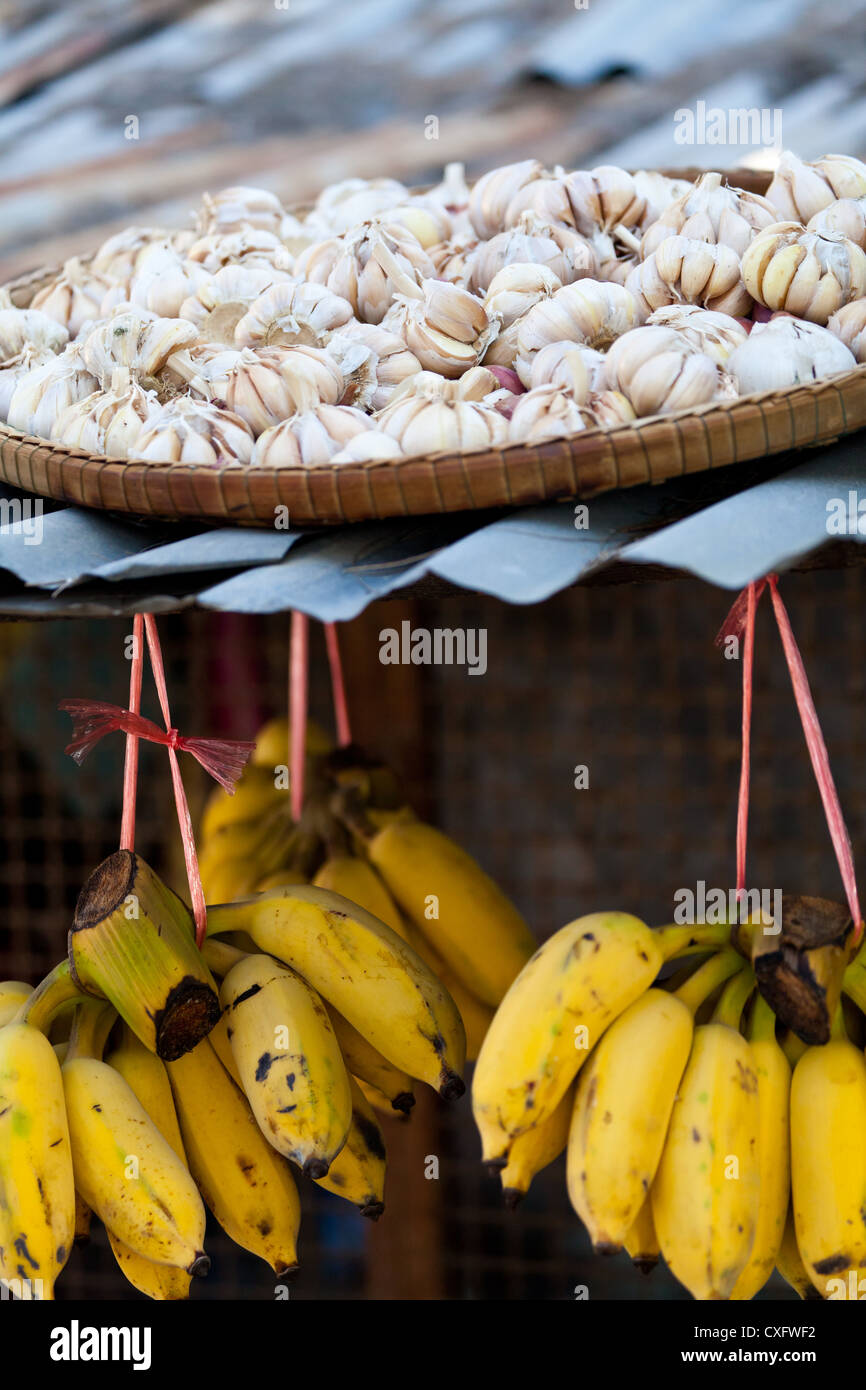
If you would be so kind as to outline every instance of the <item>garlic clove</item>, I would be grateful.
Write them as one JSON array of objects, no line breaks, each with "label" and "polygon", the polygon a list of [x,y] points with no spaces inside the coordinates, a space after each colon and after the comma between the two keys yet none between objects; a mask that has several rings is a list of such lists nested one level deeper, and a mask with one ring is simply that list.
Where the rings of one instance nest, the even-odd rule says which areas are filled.
[{"label": "garlic clove", "polygon": [[860,298],[842,306],[829,319],[827,327],[850,351],[859,363],[866,362],[866,298]]}]

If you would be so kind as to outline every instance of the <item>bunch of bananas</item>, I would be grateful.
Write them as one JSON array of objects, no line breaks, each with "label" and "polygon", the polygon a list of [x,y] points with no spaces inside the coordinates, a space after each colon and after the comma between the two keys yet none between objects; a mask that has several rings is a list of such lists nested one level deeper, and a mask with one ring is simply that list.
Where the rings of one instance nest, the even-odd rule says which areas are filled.
[{"label": "bunch of bananas", "polygon": [[[866,1257],[866,1067],[863,1052],[866,993],[866,946],[844,972],[845,1000],[836,1008],[830,1042],[811,1047],[783,1030],[758,990],[751,965],[731,944],[729,928],[716,926],[650,928],[624,913],[602,913],[577,919],[548,940],[519,975],[498,1010],[479,1054],[473,1085],[473,1107],[486,1163],[500,1175],[507,1205],[519,1202],[536,1174],[566,1150],[567,1192],[598,1253],[626,1250],[645,1273],[662,1257],[696,1300],[750,1299],[765,1285],[775,1267],[803,1298],[857,1298]],[[663,962],[688,956],[686,965],[663,981],[656,979]]]}]

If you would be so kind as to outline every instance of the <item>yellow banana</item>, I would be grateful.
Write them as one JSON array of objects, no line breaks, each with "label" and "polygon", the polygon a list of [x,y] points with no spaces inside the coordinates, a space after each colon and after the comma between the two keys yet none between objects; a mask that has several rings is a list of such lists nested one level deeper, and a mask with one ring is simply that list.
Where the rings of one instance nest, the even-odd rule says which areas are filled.
[{"label": "yellow banana", "polygon": [[223,827],[237,822],[256,821],[278,806],[286,806],[287,791],[276,787],[273,768],[248,765],[231,795],[220,786],[213,791],[207,802],[201,819],[200,834],[203,841],[207,841]]},{"label": "yellow banana", "polygon": [[387,1098],[394,1110],[408,1114],[415,1104],[412,1080],[406,1073],[400,1071],[389,1062],[335,1009],[329,1007],[328,1014],[348,1072],[353,1076],[365,1080]]},{"label": "yellow banana", "polygon": [[466,1036],[466,1062],[474,1062],[477,1058],[494,1015],[494,1009],[479,1000],[465,987],[418,929],[407,918],[402,918],[400,932],[444,986],[454,1001],[463,1022]]},{"label": "yellow banana", "polygon": [[205,1217],[201,1199],[189,1171],[142,1106],[131,1087],[115,1069],[88,1052],[95,1050],[84,1018],[102,1009],[94,1002],[79,1006],[67,1057],[62,1069],[76,1186],[85,1201],[122,1242],[144,1258],[199,1274],[206,1273],[210,1263],[203,1252]]},{"label": "yellow banana", "polygon": [[54,1298],[54,1284],[71,1251],[75,1232],[75,1196],[71,1150],[60,1065],[52,1046],[40,1030],[28,1023],[15,1021],[0,1029],[0,1278],[22,1298],[49,1300]]},{"label": "yellow banana", "polygon": [[0,1028],[13,1020],[32,993],[32,987],[24,982],[11,980],[0,982]]},{"label": "yellow banana", "polygon": [[262,873],[262,869],[254,859],[247,857],[234,857],[213,861],[211,865],[200,866],[202,885],[207,903],[226,903],[247,897],[253,892]]},{"label": "yellow banana", "polygon": [[389,1119],[405,1122],[409,1120],[409,1113],[404,1111],[400,1112],[394,1110],[388,1098],[374,1086],[359,1077],[353,1077],[364,1096],[374,1110]]},{"label": "yellow banana", "polygon": [[658,1170],[651,1191],[653,1215],[661,1251],[672,1272],[697,1300],[727,1299],[749,1259],[757,1226],[760,1197],[759,1176],[759,1111],[757,1075],[750,1045],[738,1030],[739,1017],[754,978],[748,967],[726,985],[712,1022],[696,1027],[691,1053],[680,1086]]},{"label": "yellow banana", "polygon": [[483,1158],[486,1163],[504,1159],[510,1140],[552,1115],[589,1052],[608,1025],[650,985],[663,961],[662,937],[630,914],[611,912],[586,915],[559,930],[539,949],[514,982],[493,1019],[476,1063],[473,1085],[473,1112],[482,1138]]},{"label": "yellow banana", "polygon": [[579,1074],[568,1144],[567,1181],[571,1203],[583,1222],[597,1251],[611,1253],[621,1248],[643,1205],[657,1171],[678,1087],[689,1057],[694,1029],[694,1012],[705,998],[742,966],[742,958],[733,949],[709,959],[674,994],[657,988],[647,990],[609,1026]]},{"label": "yellow banana", "polygon": [[226,1013],[223,1012],[208,1037],[211,1044],[219,1059],[237,1086],[243,1091],[243,1083],[234,1058]]},{"label": "yellow banana", "polygon": [[514,1139],[509,1149],[506,1166],[499,1170],[504,1203],[508,1209],[514,1209],[528,1192],[534,1176],[556,1160],[566,1147],[574,1099],[573,1088],[567,1092],[549,1117]]},{"label": "yellow banana", "polygon": [[646,1275],[650,1274],[658,1263],[660,1249],[653,1216],[651,1196],[647,1195],[633,1224],[626,1235],[623,1244],[635,1267],[642,1273]]},{"label": "yellow banana", "polygon": [[385,924],[339,895],[311,886],[292,886],[267,892],[252,899],[208,909],[208,932],[214,935],[239,930],[248,932],[260,950],[283,960],[331,1004],[395,1067],[436,1087],[447,1099],[462,1094],[464,1087],[460,1076],[465,1060],[465,1033],[454,1001],[409,945]]},{"label": "yellow banana", "polygon": [[792,1198],[797,1244],[812,1283],[823,1298],[845,1298],[849,1294],[852,1273],[855,1292],[866,1266],[866,1062],[861,1052],[842,1034],[840,1009],[830,1043],[809,1048],[797,1064],[791,1084],[791,1164]]},{"label": "yellow banana", "polygon": [[749,1032],[749,1038],[758,1080],[760,1203],[754,1242],[749,1260],[739,1277],[730,1298],[738,1301],[751,1299],[764,1285],[772,1274],[784,1233],[790,1197],[790,1112],[791,1067],[775,1036],[775,1015],[760,995],[756,999]]},{"label": "yellow banana", "polygon": [[328,1014],[320,998],[305,980],[267,955],[248,955],[235,964],[222,981],[220,999],[226,1014],[233,1055],[247,1096],[262,1131],[270,1143],[312,1178],[323,1177],[346,1140],[352,1114],[350,1081]]},{"label": "yellow banana", "polygon": [[[290,739],[290,728],[288,719],[277,717],[266,722],[255,735],[255,749],[251,758],[251,765],[266,768],[272,773],[275,768],[281,766],[288,766]],[[321,727],[313,721],[308,721],[306,728],[306,751],[309,757],[323,755],[331,751],[333,747],[333,741]]]},{"label": "yellow banana", "polygon": [[776,1269],[786,1281],[799,1295],[802,1301],[820,1301],[822,1296],[815,1287],[803,1262],[797,1243],[796,1233],[792,1208],[789,1207],[783,1238],[776,1257]]},{"label": "yellow banana", "polygon": [[535,950],[536,942],[525,921],[495,883],[465,851],[444,834],[419,820],[393,820],[368,838],[366,851],[398,904],[434,946],[462,982],[479,999],[495,1008]]},{"label": "yellow banana", "polygon": [[315,886],[337,893],[360,906],[405,939],[405,932],[401,915],[390,893],[380,877],[369,863],[353,855],[331,855],[320,867],[313,880]]},{"label": "yellow banana", "polygon": [[384,1210],[384,1190],[386,1159],[384,1139],[373,1109],[357,1082],[350,1078],[352,1105],[352,1118],[345,1144],[331,1165],[327,1175],[315,1180],[319,1186],[350,1201],[369,1219],[378,1220]]},{"label": "yellow banana", "polygon": [[231,1239],[271,1265],[278,1277],[297,1267],[297,1237],[300,1219],[300,1204],[288,1162],[264,1139],[246,1098],[223,1067],[207,1038],[168,1068],[189,1166],[210,1210]]},{"label": "yellow banana", "polygon": [[263,892],[272,888],[304,883],[307,881],[301,870],[290,867],[286,867],[265,875],[255,883],[255,892]]},{"label": "yellow banana", "polygon": [[75,1219],[74,1242],[76,1246],[83,1246],[89,1244],[92,1215],[92,1211],[77,1191],[75,1197]]},{"label": "yellow banana", "polygon": [[[126,1028],[122,1044],[111,1052],[105,1059],[126,1081],[153,1122],[184,1164],[186,1160],[169,1079],[164,1063],[146,1048],[131,1030]],[[154,1300],[167,1301],[183,1300],[189,1297],[191,1277],[186,1270],[169,1265],[155,1263],[130,1248],[109,1228],[107,1234],[118,1265],[130,1283],[138,1290]]]}]

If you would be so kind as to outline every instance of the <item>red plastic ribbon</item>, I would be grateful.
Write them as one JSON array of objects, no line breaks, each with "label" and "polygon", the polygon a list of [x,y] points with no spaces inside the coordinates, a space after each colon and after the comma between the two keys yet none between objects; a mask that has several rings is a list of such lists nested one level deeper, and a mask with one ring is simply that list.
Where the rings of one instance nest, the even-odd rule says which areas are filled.
[{"label": "red plastic ribbon", "polygon": [[326,622],[324,625],[331,680],[337,742],[340,747],[347,747],[352,741],[347,697],[336,622]]},{"label": "red plastic ribbon", "polygon": [[305,786],[306,735],[308,712],[309,660],[309,617],[294,610],[291,616],[289,667],[290,762],[289,766],[292,819],[296,822],[300,819],[303,807]]}]

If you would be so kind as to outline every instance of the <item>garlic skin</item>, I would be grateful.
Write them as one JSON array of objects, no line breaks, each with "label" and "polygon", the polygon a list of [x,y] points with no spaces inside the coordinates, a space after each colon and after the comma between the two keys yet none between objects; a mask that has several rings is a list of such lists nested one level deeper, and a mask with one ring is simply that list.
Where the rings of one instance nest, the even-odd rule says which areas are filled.
[{"label": "garlic skin", "polygon": [[388,462],[404,457],[403,451],[396,439],[380,430],[373,428],[350,438],[341,450],[330,458],[330,463],[334,465],[349,463],[378,462]]},{"label": "garlic skin", "polygon": [[605,363],[605,381],[608,388],[624,394],[639,418],[691,407],[728,396],[730,392],[716,363],[708,356],[691,348],[675,330],[658,326],[644,326],[635,329],[617,340],[608,351]]},{"label": "garlic skin", "polygon": [[12,307],[0,307],[0,363],[5,363],[27,350],[48,354],[56,354],[63,350],[69,338],[68,330],[54,318],[38,310]]},{"label": "garlic skin", "polygon": [[323,404],[301,414],[296,415],[265,431],[256,440],[252,460],[253,465],[272,469],[293,468],[307,468],[325,465],[357,435],[368,431],[373,427],[370,417],[354,407]]},{"label": "garlic skin", "polygon": [[469,260],[467,282],[468,288],[474,292],[486,292],[497,273],[513,263],[525,263],[548,267],[562,283],[570,283],[584,276],[595,278],[598,272],[597,258],[590,243],[578,233],[565,229],[557,231],[531,211],[523,213],[514,225],[479,245]]},{"label": "garlic skin", "polygon": [[866,197],[837,199],[812,217],[807,224],[807,230],[829,238],[843,236],[856,243],[862,250],[866,251]]},{"label": "garlic skin", "polygon": [[456,378],[478,363],[498,330],[498,323],[489,319],[481,300],[468,291],[445,282],[429,279],[411,296],[400,296],[383,321],[384,327],[402,338],[424,368],[450,378]]},{"label": "garlic skin", "polygon": [[509,442],[533,444],[547,439],[571,435],[587,428],[587,417],[574,397],[553,384],[537,387],[518,397],[509,424],[508,432]]},{"label": "garlic skin", "polygon": [[465,287],[467,283],[472,257],[482,244],[474,233],[470,235],[460,235],[431,248],[429,254],[436,278]]},{"label": "garlic skin", "polygon": [[351,304],[333,293],[323,285],[287,280],[270,285],[254,300],[235,326],[234,342],[237,347],[253,347],[299,343],[324,347],[328,335],[354,320]]},{"label": "garlic skin", "polygon": [[[125,295],[131,304],[145,308],[163,318],[178,318],[183,301],[195,295],[212,278],[200,264],[188,260],[166,241],[146,245],[139,255]],[[109,312],[110,297],[103,300],[103,312]]]},{"label": "garlic skin", "polygon": [[91,269],[101,275],[127,286],[133,274],[140,254],[146,247],[158,242],[165,242],[171,238],[171,232],[160,228],[131,226],[108,238],[100,247],[90,262]]},{"label": "garlic skin", "polygon": [[524,384],[528,383],[534,356],[548,344],[566,341],[602,349],[640,323],[639,305],[628,289],[612,284],[584,279],[559,290],[550,298],[537,304],[520,320],[514,366]]},{"label": "garlic skin", "polygon": [[120,369],[115,373],[110,391],[100,390],[65,409],[58,418],[51,437],[67,446],[110,457],[127,458],[130,450],[146,425],[160,408],[156,392],[145,390]]},{"label": "garlic skin", "polygon": [[529,159],[490,170],[479,178],[471,191],[469,203],[469,216],[475,231],[482,240],[488,240],[505,228],[507,210],[515,196],[528,184],[543,174],[543,167],[538,160]]},{"label": "garlic skin", "polygon": [[375,324],[382,322],[396,293],[410,293],[419,287],[422,279],[434,277],[434,267],[428,254],[404,228],[378,223],[365,223],[341,237],[313,244],[296,259],[295,272],[296,277],[322,284],[351,304],[354,314],[363,321]]},{"label": "garlic skin", "polygon": [[172,353],[191,346],[197,339],[197,331],[192,325],[177,319],[159,318],[143,312],[131,311],[117,314],[105,322],[93,327],[81,340],[81,354],[85,366],[105,389],[117,367],[127,368],[133,375],[153,378],[163,369]]},{"label": "garlic skin", "polygon": [[304,224],[317,240],[342,234],[362,223],[371,221],[392,208],[406,203],[412,197],[405,185],[391,178],[369,179],[349,178],[323,188]]},{"label": "garlic skin", "polygon": [[189,397],[177,397],[152,413],[147,423],[129,450],[129,459],[169,465],[179,463],[212,467],[251,463],[254,441],[250,427],[238,415],[202,400]]},{"label": "garlic skin", "polygon": [[688,238],[728,246],[741,257],[756,234],[778,221],[776,210],[766,198],[723,183],[721,173],[709,172],[703,175],[646,230],[641,241],[641,255],[644,260],[657,250],[662,241],[672,235],[681,235]]},{"label": "garlic skin", "polygon": [[39,310],[63,326],[68,332],[69,338],[74,338],[85,322],[98,316],[103,297],[112,287],[112,282],[108,277],[93,271],[76,258],[66,261],[60,274],[34,295],[29,306],[31,310]]},{"label": "garlic skin", "polygon": [[866,297],[845,304],[829,319],[827,327],[851,352],[858,363],[866,363]]},{"label": "garlic skin", "polygon": [[261,228],[246,226],[234,232],[221,234],[213,232],[195,239],[186,251],[186,258],[198,263],[211,274],[215,274],[225,266],[231,264],[246,264],[270,266],[290,274],[294,259],[283,241],[274,233]]},{"label": "garlic skin", "polygon": [[626,287],[637,299],[643,317],[667,304],[692,303],[733,316],[745,316],[751,311],[752,297],[741,280],[739,256],[733,249],[722,244],[716,245],[674,234],[662,241],[654,252],[631,272],[626,281]]},{"label": "garlic skin", "polygon": [[580,404],[585,404],[591,392],[603,389],[605,384],[604,368],[605,364],[605,354],[581,344],[564,341],[548,344],[531,358],[526,379],[522,383],[530,390],[545,385],[554,385],[570,394]]},{"label": "garlic skin", "polygon": [[741,394],[782,389],[792,386],[804,384],[851,369],[857,365],[850,349],[828,330],[813,323],[788,316],[781,316],[766,323],[756,323],[746,341],[730,355],[727,367]]},{"label": "garlic skin", "polygon": [[397,388],[408,378],[422,371],[421,363],[401,337],[381,326],[362,323],[351,319],[340,331],[340,336],[351,341],[357,342],[368,349],[372,355],[373,387],[368,404],[371,410],[379,411],[388,404]]},{"label": "garlic skin", "polygon": [[78,345],[71,344],[61,353],[37,365],[21,377],[14,390],[8,407],[7,420],[11,427],[24,433],[47,439],[51,437],[59,416],[70,406],[84,399],[98,389],[99,382],[84,366]]},{"label": "garlic skin", "polygon": [[214,234],[221,235],[238,232],[246,228],[257,228],[279,235],[286,211],[278,197],[267,190],[244,186],[234,186],[223,189],[213,196],[205,192],[196,220],[199,237]]},{"label": "garlic skin", "polygon": [[728,315],[708,310],[689,304],[675,304],[665,306],[653,312],[646,321],[647,326],[660,326],[676,330],[690,347],[709,356],[720,366],[725,366],[730,355],[748,336],[748,331],[734,318]]},{"label": "garlic skin", "polygon": [[204,352],[197,347],[172,355],[167,365],[187,383],[191,394],[220,404],[243,419],[256,436],[290,416],[308,410],[321,403],[341,404],[347,388],[343,374],[332,356],[325,350],[307,346],[265,348],[257,352],[249,349]]},{"label": "garlic skin", "polygon": [[755,300],[773,310],[784,310],[798,317],[820,324],[826,324],[830,316],[845,303],[866,295],[866,253],[853,242],[842,236],[825,236],[807,231],[798,223],[776,223],[758,236],[742,257],[742,274],[744,285]]},{"label": "garlic skin", "polygon": [[767,200],[778,210],[778,221],[795,221],[806,223],[819,212],[837,199],[849,198],[854,199],[866,196],[866,166],[859,160],[850,156],[827,155],[813,162],[804,162],[787,150],[782,155],[766,195]]},{"label": "garlic skin", "polygon": [[693,187],[692,182],[686,179],[667,176],[657,171],[639,170],[632,175],[634,186],[638,196],[644,200],[646,205],[641,227],[645,230],[662,216],[669,206]]}]

